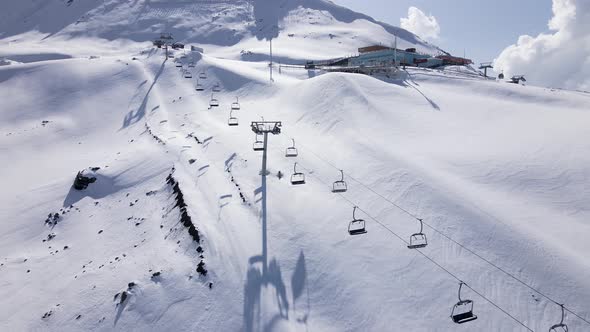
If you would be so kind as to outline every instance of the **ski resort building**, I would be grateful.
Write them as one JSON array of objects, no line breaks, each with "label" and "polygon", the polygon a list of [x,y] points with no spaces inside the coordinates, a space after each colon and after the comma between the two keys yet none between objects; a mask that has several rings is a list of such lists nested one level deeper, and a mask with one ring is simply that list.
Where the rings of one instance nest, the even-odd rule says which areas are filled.
[{"label": "ski resort building", "polygon": [[432,68],[444,65],[464,65],[471,64],[472,60],[452,56],[447,54],[434,57],[430,55],[416,52],[416,48],[409,48],[404,50],[378,45],[371,45],[373,46],[362,47],[358,49],[359,55],[354,57],[349,58],[349,66],[359,67],[362,66],[370,67],[375,66],[384,66],[397,64],[399,65],[425,67]]}]

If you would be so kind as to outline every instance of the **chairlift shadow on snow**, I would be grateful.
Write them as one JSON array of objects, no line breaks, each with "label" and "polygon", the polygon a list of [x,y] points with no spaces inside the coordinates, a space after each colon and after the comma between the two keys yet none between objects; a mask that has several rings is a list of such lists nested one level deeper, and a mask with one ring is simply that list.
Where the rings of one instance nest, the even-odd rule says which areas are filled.
[{"label": "chairlift shadow on snow", "polygon": [[217,221],[220,222],[221,220],[221,214],[223,210],[223,208],[229,205],[233,196],[232,194],[225,194],[218,197],[218,205],[219,209],[218,210]]},{"label": "chairlift shadow on snow", "polygon": [[311,306],[310,301],[306,267],[305,256],[301,249],[297,263],[291,279],[291,284],[293,303],[293,310],[296,314],[296,300],[300,298],[306,290],[306,298],[307,296],[306,306],[301,317],[296,317],[297,321],[303,323],[307,325],[307,321],[311,310]]},{"label": "chairlift shadow on snow", "polygon": [[225,165],[225,170],[227,171],[231,170],[231,166],[232,167],[235,160],[237,156],[238,155],[234,152],[226,159],[224,163]]},{"label": "chairlift shadow on snow", "polygon": [[[287,295],[287,288],[283,279],[281,269],[276,258],[271,259],[266,270],[254,265],[260,263],[264,264],[264,259],[260,254],[249,258],[249,267],[247,273],[246,283],[244,289],[244,311],[243,315],[244,323],[244,331],[250,332],[255,331],[274,331],[278,324],[282,321],[289,320],[289,301]],[[311,308],[308,285],[308,281],[305,258],[303,251],[301,251],[294,271],[291,280],[291,288],[293,303],[293,311],[297,316],[297,311],[295,307],[296,300],[306,296],[306,301],[301,313],[295,318],[297,322],[306,325],[310,314]],[[265,321],[261,321],[261,315],[262,311],[261,304],[262,290],[270,286],[274,287],[278,312]],[[269,310],[266,307],[264,311]]]}]

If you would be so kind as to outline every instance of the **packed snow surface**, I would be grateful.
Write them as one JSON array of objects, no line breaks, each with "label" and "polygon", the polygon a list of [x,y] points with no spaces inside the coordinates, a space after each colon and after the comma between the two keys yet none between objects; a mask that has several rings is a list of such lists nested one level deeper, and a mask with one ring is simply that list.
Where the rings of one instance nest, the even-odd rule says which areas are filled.
[{"label": "packed snow surface", "polygon": [[[388,77],[326,72],[273,65],[274,84],[269,82],[268,35],[254,25],[276,19],[277,33],[273,46],[278,59],[294,63],[342,56],[369,42],[391,40],[393,28],[324,1],[283,1],[279,7],[263,10],[262,1],[72,1],[2,2],[21,16],[1,19],[0,113],[0,183],[0,331],[509,331],[546,330],[561,319],[561,308],[552,301],[564,303],[570,332],[590,329],[590,259],[590,94],[485,80],[463,69],[433,70],[409,69]],[[261,180],[261,152],[252,151],[255,138],[250,121],[282,121],[282,133],[268,136],[268,173],[265,186]],[[168,59],[148,42],[163,30],[170,30],[194,45],[205,47],[205,54],[174,50],[175,59]],[[466,283],[460,297],[473,300],[477,319],[459,326],[449,318],[461,280]],[[71,187],[77,173],[90,167],[97,180],[81,192]],[[419,230],[422,218],[429,246],[408,250],[406,241]],[[351,237],[347,232],[356,205],[356,218],[365,219],[367,233]],[[341,194],[331,193],[333,181],[339,180],[342,169],[349,190]],[[433,46],[406,32],[404,44],[435,50]],[[296,186],[289,183],[296,162],[307,183]],[[227,126],[233,102],[239,103],[238,126]],[[294,138],[298,157],[284,157]],[[211,98],[219,101],[219,107],[210,107]],[[195,91],[198,81],[205,91]],[[56,14],[52,21],[44,13]]]}]

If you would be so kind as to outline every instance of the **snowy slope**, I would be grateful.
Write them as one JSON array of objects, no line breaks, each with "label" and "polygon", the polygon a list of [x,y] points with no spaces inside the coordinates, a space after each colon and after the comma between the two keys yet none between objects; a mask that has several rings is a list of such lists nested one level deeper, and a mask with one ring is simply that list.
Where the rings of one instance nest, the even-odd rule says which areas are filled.
[{"label": "snowy slope", "polygon": [[[0,67],[0,150],[2,154],[0,203],[0,330],[97,331],[517,331],[544,330],[560,320],[560,309],[535,289],[581,316],[565,315],[571,332],[589,329],[590,275],[589,251],[590,219],[590,98],[587,94],[486,81],[455,71],[408,70],[392,78],[275,68],[275,84],[268,84],[268,63],[232,56],[232,49],[267,45],[249,31],[235,45],[218,42],[209,55],[188,54],[184,62],[196,61],[189,80],[170,58],[142,43],[98,39],[87,34],[68,42],[66,36],[79,28],[69,25],[41,43],[37,33],[22,30],[4,53],[19,54],[21,62]],[[283,133],[269,138],[268,186],[261,188],[260,153],[252,150],[254,135],[247,124],[262,119],[283,121]],[[278,47],[285,59],[333,58],[329,30],[301,41],[302,47]],[[457,298],[457,277],[469,284],[461,296],[474,300],[477,320],[456,326],[448,315]],[[403,241],[420,228],[418,222],[398,207],[425,220],[429,245],[420,252],[408,249]],[[97,181],[82,192],[70,187],[78,170],[98,166]],[[354,204],[360,206],[356,216],[366,219],[368,234],[352,237],[346,232]],[[306,9],[286,7],[294,34],[308,29]],[[181,189],[187,212],[200,235],[198,244],[185,224],[170,174]],[[349,35],[369,31],[368,23],[340,20],[332,25]],[[295,161],[308,178],[305,186],[291,186],[288,181]],[[331,183],[338,179],[342,168],[350,190],[341,196],[330,192]],[[239,96],[238,127],[227,126],[230,105]],[[184,9],[186,3],[151,1],[142,5]],[[283,156],[293,137],[300,152],[296,159]],[[220,108],[210,108],[211,88],[218,84]],[[207,72],[203,93],[194,90],[200,72]],[[261,220],[263,190],[267,195],[267,220]],[[202,260],[208,272],[204,277],[195,270]],[[277,44],[291,45],[288,38],[278,38]],[[129,37],[134,33],[133,25],[124,25]],[[45,219],[58,211],[57,223]],[[65,5],[59,0],[45,6]]]}]

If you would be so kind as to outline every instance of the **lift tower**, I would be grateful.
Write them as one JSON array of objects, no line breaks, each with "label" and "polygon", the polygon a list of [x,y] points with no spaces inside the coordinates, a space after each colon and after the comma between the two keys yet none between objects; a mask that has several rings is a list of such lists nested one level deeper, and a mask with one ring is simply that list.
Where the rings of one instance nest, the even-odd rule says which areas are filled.
[{"label": "lift tower", "polygon": [[481,63],[479,67],[480,71],[482,68],[484,71],[484,77],[488,78],[487,77],[487,69],[493,69],[492,62],[488,62],[484,63]]},{"label": "lift tower", "polygon": [[266,179],[267,171],[266,167],[267,159],[267,148],[268,134],[279,135],[281,132],[282,123],[279,121],[255,121],[251,123],[251,130],[257,135],[263,135],[263,142],[262,172],[261,171],[262,179],[262,184],[261,188],[262,198],[262,240],[263,246],[262,250],[263,268],[263,275],[266,275],[267,263],[267,236],[266,232],[267,224],[267,198]]}]

